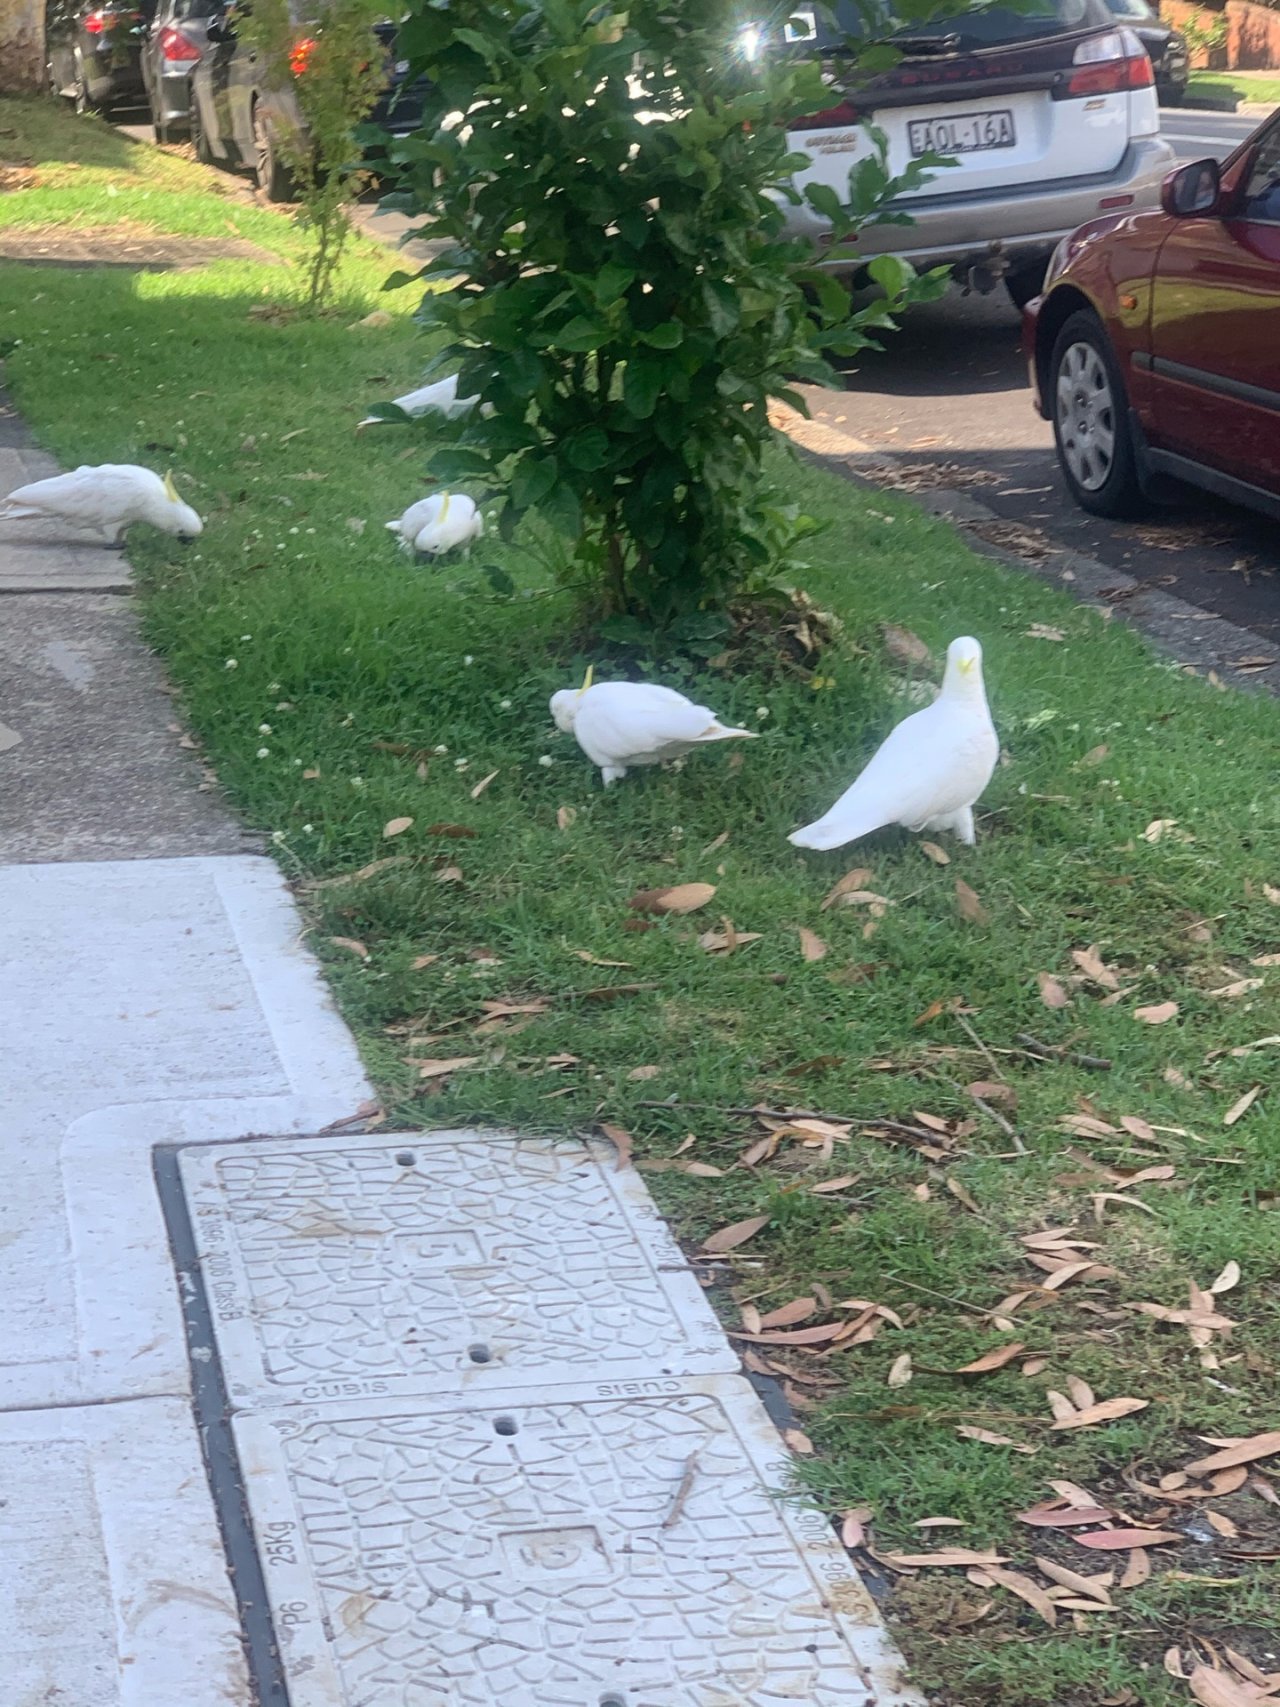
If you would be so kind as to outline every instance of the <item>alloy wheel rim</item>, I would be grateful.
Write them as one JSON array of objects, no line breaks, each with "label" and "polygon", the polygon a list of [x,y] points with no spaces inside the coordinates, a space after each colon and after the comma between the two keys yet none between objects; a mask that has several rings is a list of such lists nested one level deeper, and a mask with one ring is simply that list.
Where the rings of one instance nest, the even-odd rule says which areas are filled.
[{"label": "alloy wheel rim", "polygon": [[1058,368],[1055,405],[1056,423],[1063,458],[1075,482],[1085,491],[1096,492],[1105,484],[1114,467],[1116,448],[1116,407],[1110,379],[1099,351],[1091,344],[1082,340],[1068,347]]}]

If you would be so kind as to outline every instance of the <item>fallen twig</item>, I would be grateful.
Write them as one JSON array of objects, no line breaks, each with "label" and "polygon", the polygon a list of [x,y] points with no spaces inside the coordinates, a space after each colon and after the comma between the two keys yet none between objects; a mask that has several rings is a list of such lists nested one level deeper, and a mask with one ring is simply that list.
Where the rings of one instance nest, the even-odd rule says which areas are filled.
[{"label": "fallen twig", "polygon": [[1007,1078],[993,1054],[964,1015],[954,1012],[952,1016],[971,1039],[980,1052],[988,1062],[997,1078],[1007,1083]]},{"label": "fallen twig", "polygon": [[687,1460],[671,1506],[661,1525],[663,1531],[672,1528],[680,1517],[693,1485],[701,1449],[691,1452]]},{"label": "fallen twig", "polygon": [[[744,1106],[666,1099],[640,1101],[638,1106],[666,1110],[684,1109],[711,1110],[730,1115],[791,1121],[799,1119],[818,1120],[866,1131],[883,1129],[891,1133],[898,1133],[922,1143],[937,1145],[940,1134],[885,1116],[859,1116],[804,1109],[780,1109],[761,1106]],[[957,1155],[969,1153],[956,1150]]]},{"label": "fallen twig", "polygon": [[1111,1060],[1043,1043],[1030,1034],[1018,1033],[1017,1040],[1027,1052],[1041,1059],[1063,1061],[1089,1070],[1108,1071],[1112,1068]]}]

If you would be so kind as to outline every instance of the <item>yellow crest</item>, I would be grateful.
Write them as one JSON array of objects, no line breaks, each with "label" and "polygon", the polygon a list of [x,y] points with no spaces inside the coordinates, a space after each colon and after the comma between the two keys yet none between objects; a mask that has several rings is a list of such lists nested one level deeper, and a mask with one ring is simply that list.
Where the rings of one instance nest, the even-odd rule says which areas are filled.
[{"label": "yellow crest", "polygon": [[164,489],[166,496],[171,503],[178,504],[183,502],[174,484],[172,471],[167,471],[163,478]]},{"label": "yellow crest", "polygon": [[449,511],[451,496],[447,491],[443,495],[443,501],[439,512],[436,518],[436,526],[443,524],[447,517]]},{"label": "yellow crest", "polygon": [[582,686],[578,691],[578,698],[585,694],[592,684],[594,667],[593,665],[588,665]]}]

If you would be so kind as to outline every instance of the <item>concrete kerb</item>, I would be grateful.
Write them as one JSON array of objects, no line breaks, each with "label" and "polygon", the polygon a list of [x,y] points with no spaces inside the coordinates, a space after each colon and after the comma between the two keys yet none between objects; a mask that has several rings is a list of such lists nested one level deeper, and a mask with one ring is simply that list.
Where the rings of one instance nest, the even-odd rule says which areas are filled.
[{"label": "concrete kerb", "polygon": [[[1009,528],[1010,522],[965,492],[941,487],[909,495],[927,514],[952,523],[976,553],[1050,583],[1108,619],[1118,618],[1142,632],[1155,647],[1183,670],[1241,690],[1280,694],[1280,677],[1269,682],[1264,675],[1238,668],[1243,661],[1259,656],[1265,645],[1256,635],[1169,594],[1146,586],[1142,580],[1071,548],[1054,544],[1043,561],[1027,558],[982,538],[979,527]],[[873,470],[899,459],[891,452],[874,451],[862,441],[788,411],[777,410],[772,417],[807,460],[870,491],[882,491]]]}]

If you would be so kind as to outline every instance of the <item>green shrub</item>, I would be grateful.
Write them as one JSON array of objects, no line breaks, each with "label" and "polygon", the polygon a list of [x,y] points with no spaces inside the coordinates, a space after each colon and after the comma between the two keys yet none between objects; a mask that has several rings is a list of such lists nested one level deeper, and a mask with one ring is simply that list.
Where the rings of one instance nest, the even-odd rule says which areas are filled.
[{"label": "green shrub", "polygon": [[[627,11],[584,0],[411,0],[398,48],[433,84],[421,130],[389,147],[403,185],[391,203],[427,218],[427,233],[449,247],[418,274],[447,281],[422,302],[422,324],[446,337],[437,368],[460,368],[459,394],[477,393],[493,410],[471,414],[432,461],[444,481],[477,480],[507,495],[500,526],[507,537],[531,510],[569,540],[568,571],[595,616],[621,613],[660,623],[726,603],[787,571],[789,515],[761,474],[771,397],[804,408],[793,381],[832,382],[827,356],[856,353],[908,302],[943,288],[891,257],[869,265],[884,297],[852,314],[847,286],[816,268],[810,248],[784,236],[792,173],[809,158],[789,152],[786,122],[832,105],[814,55],[781,47],[784,7],[762,21],[779,46],[751,58],[726,0],[634,0]],[[806,194],[840,239],[864,223],[895,219],[884,206],[939,161],[921,159],[895,180],[878,149],[852,169],[847,203],[821,185]],[[941,9],[936,0],[908,0],[916,18]],[[888,62],[886,49],[870,48],[863,64]]]},{"label": "green shrub", "polygon": [[308,0],[306,29],[294,22],[289,0],[253,0],[253,7],[238,18],[237,31],[258,51],[270,88],[292,88],[305,128],[282,126],[273,136],[293,180],[300,200],[299,223],[310,239],[307,280],[307,306],[312,313],[326,305],[350,230],[347,206],[366,178],[354,132],[375,106],[386,79],[385,52],[373,28],[386,12],[379,0]]}]

